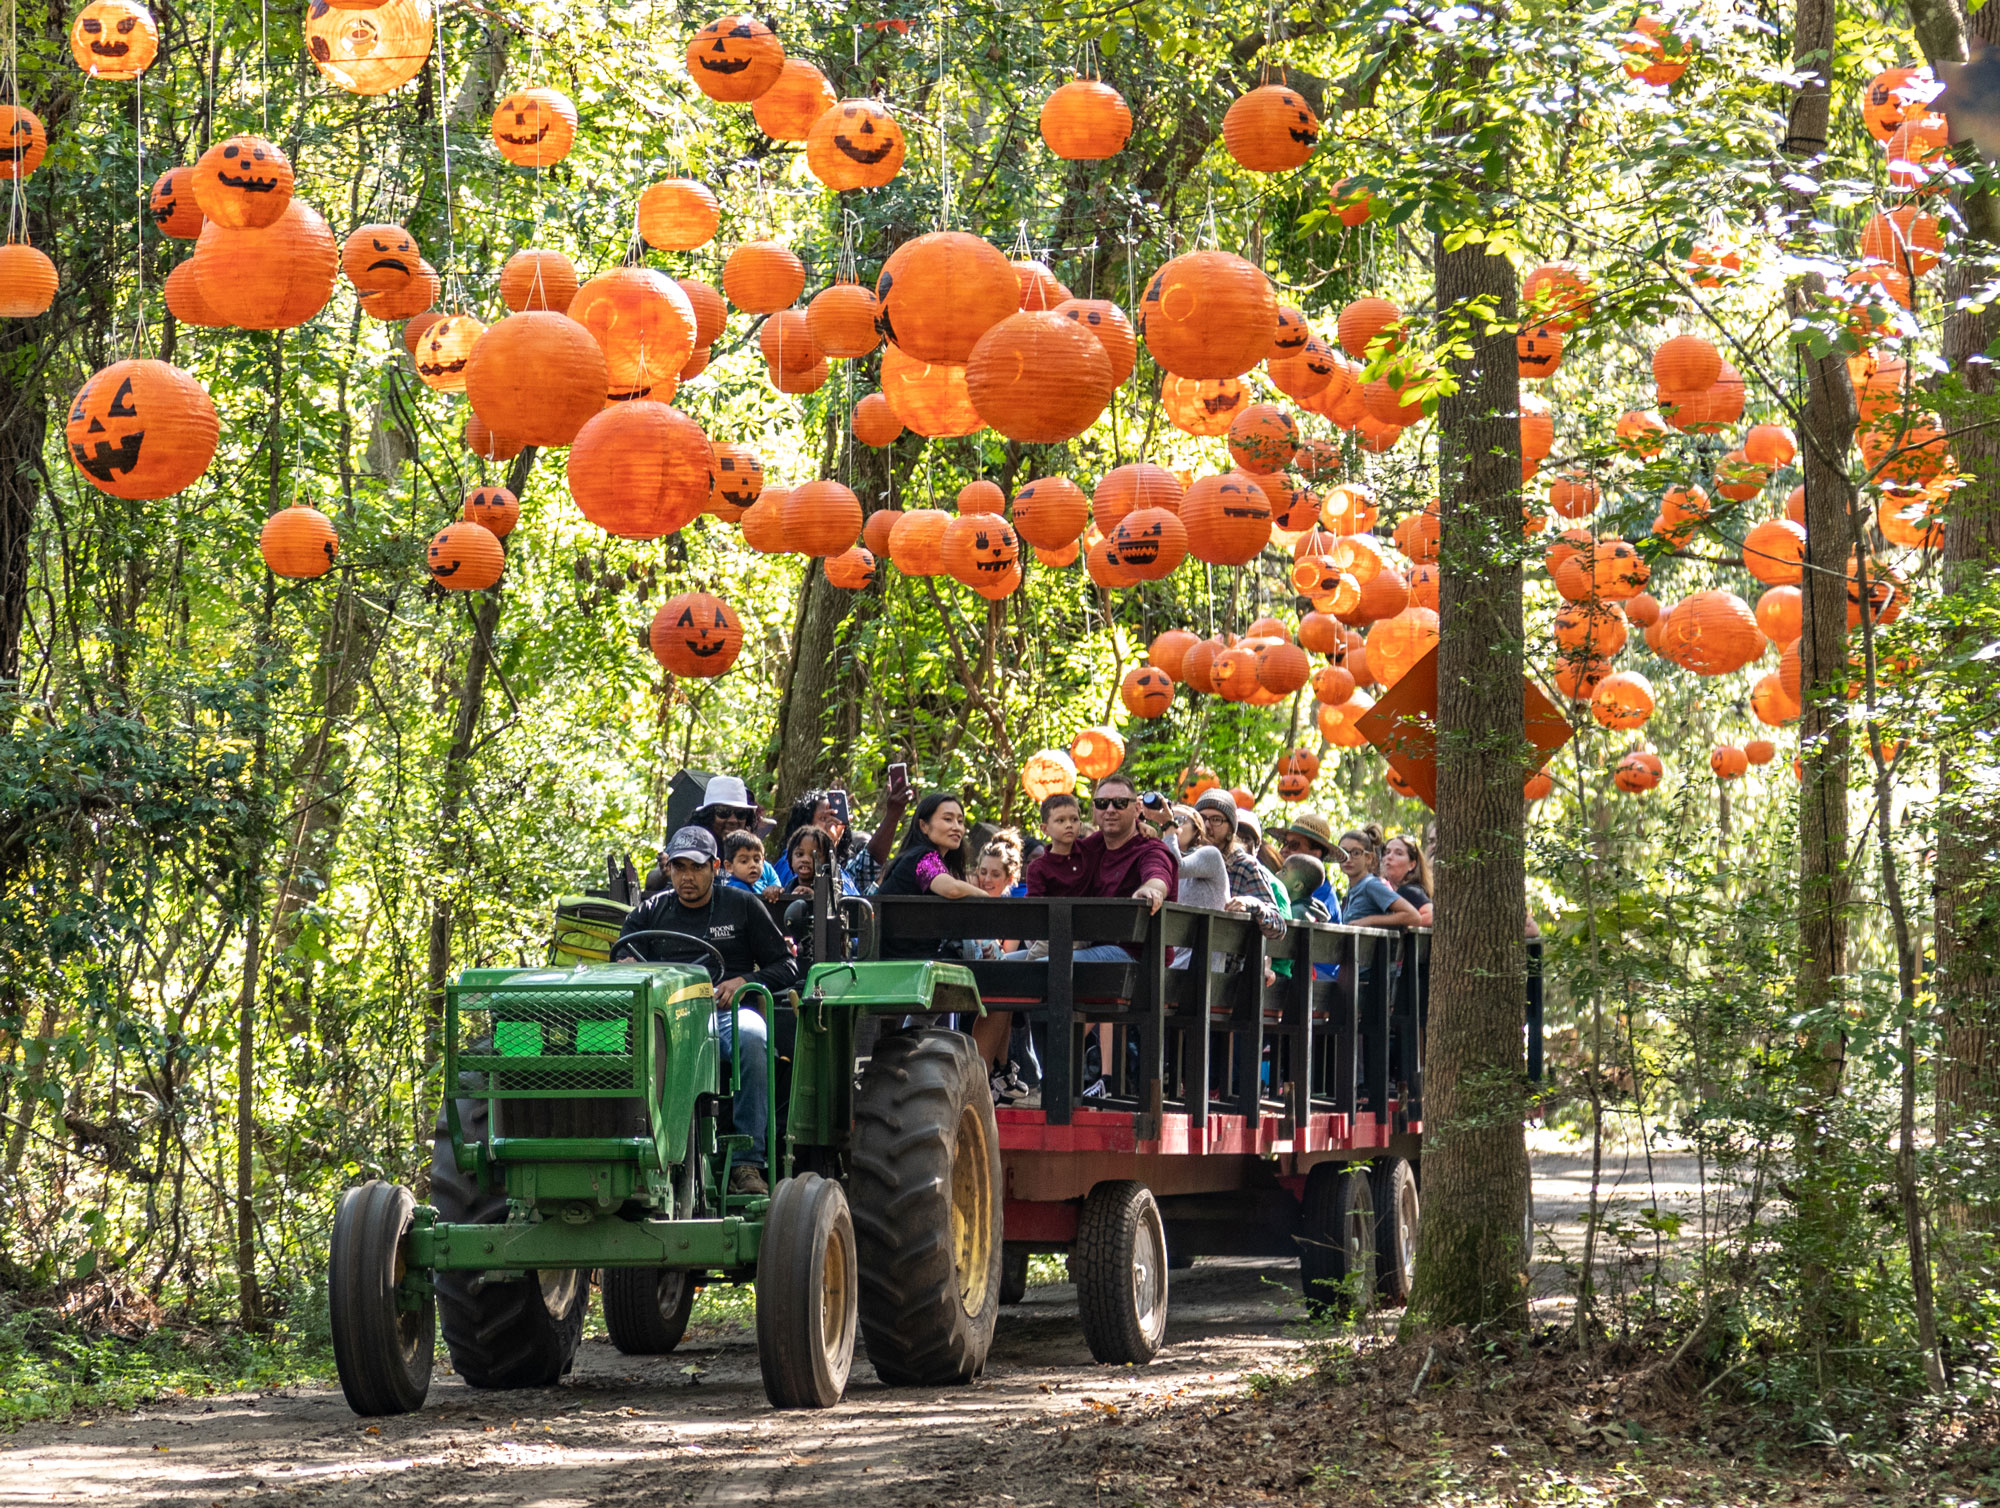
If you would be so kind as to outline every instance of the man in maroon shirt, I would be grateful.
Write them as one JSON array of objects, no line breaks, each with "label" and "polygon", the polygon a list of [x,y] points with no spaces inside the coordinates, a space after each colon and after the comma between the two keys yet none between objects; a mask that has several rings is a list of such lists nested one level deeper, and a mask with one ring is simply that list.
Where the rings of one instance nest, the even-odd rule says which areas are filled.
[{"label": "man in maroon shirt", "polygon": [[[1097,829],[1079,841],[1076,851],[1083,861],[1083,888],[1079,893],[1089,897],[1145,899],[1154,913],[1178,888],[1178,861],[1165,843],[1140,833],[1137,790],[1125,776],[1114,775],[1097,782],[1092,803]],[[1104,961],[1123,962],[1135,955],[1122,944],[1095,944],[1077,948],[1073,957],[1080,962]]]}]

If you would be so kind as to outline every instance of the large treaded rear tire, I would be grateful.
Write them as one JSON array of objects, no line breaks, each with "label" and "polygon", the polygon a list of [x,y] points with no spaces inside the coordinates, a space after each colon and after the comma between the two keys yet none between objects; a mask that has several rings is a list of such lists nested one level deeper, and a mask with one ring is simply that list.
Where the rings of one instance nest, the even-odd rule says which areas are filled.
[{"label": "large treaded rear tire", "polygon": [[856,1091],[849,1191],[860,1265],[860,1323],[870,1361],[885,1384],[937,1385],[966,1382],[981,1373],[990,1349],[1000,1300],[1003,1255],[1000,1154],[989,1080],[972,1040],[961,1033],[931,1029],[881,1037]]},{"label": "large treaded rear tire", "polygon": [[1164,1339],[1168,1308],[1168,1255],[1163,1223],[1154,1197],[1145,1185],[1134,1181],[1107,1181],[1094,1186],[1082,1205],[1070,1265],[1075,1278],[1083,1334],[1095,1360],[1105,1364],[1146,1364],[1157,1354]]},{"label": "large treaded rear tire", "polygon": [[829,1408],[841,1401],[850,1375],[857,1335],[858,1283],[856,1240],[848,1204],[841,1186],[810,1172],[781,1181],[772,1199],[760,1247],[756,1281],[756,1327],[760,1370],[768,1400],[778,1409]]},{"label": "large treaded rear tire", "polygon": [[[570,1370],[580,1340],[589,1298],[588,1272],[576,1271],[536,1275],[512,1282],[481,1282],[478,1272],[440,1270],[435,1276],[436,1301],[443,1335],[456,1371],[470,1386],[494,1390],[551,1386]],[[442,1108],[436,1126],[429,1198],[440,1223],[499,1224],[507,1219],[506,1197],[476,1188],[470,1175],[458,1170]],[[489,1102],[461,1098],[457,1107],[469,1142],[486,1138]]]},{"label": "large treaded rear tire", "polygon": [[1384,1302],[1390,1305],[1407,1305],[1413,1281],[1420,1201],[1414,1169],[1407,1159],[1392,1156],[1374,1160],[1371,1173],[1371,1194],[1376,1214],[1376,1238],[1377,1290]]},{"label": "large treaded rear tire", "polygon": [[1346,1314],[1372,1307],[1376,1288],[1376,1226],[1368,1164],[1360,1162],[1321,1162],[1310,1169],[1304,1194],[1299,1242],[1301,1283],[1308,1306],[1318,1314]]},{"label": "large treaded rear tire", "polygon": [[332,1342],[341,1388],[351,1408],[362,1417],[412,1413],[423,1405],[432,1375],[435,1334],[435,1302],[429,1299],[417,1310],[398,1309],[397,1291],[405,1272],[405,1243],[411,1228],[416,1201],[407,1188],[375,1179],[345,1191],[338,1206],[329,1253],[329,1302]]},{"label": "large treaded rear tire", "polygon": [[601,1306],[608,1335],[616,1349],[626,1355],[668,1355],[676,1349],[687,1329],[696,1290],[695,1273],[684,1269],[654,1267],[650,1268],[606,1268],[601,1275]]}]

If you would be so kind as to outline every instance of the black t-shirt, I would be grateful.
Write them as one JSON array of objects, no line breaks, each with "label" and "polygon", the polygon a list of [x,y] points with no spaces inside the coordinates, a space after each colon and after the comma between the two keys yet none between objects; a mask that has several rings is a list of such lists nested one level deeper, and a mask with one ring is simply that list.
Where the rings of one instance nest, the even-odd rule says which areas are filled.
[{"label": "black t-shirt", "polygon": [[[917,882],[917,868],[926,857],[939,852],[929,842],[915,842],[898,854],[884,872],[876,890],[877,895],[931,896],[930,888]],[[884,937],[878,945],[879,956],[886,959],[926,959],[940,957],[963,958],[963,948],[953,940],[915,941]]]},{"label": "black t-shirt", "polygon": [[717,882],[706,905],[695,909],[683,905],[672,887],[647,898],[627,916],[620,936],[651,930],[679,932],[708,941],[722,956],[724,967],[719,977],[706,953],[666,938],[643,939],[632,946],[650,961],[701,963],[715,980],[738,977],[766,986],[775,995],[796,986],[800,973],[790,947],[764,903],[755,895]]},{"label": "black t-shirt", "polygon": [[1431,896],[1412,879],[1396,889],[1397,893],[1413,907],[1419,910],[1426,905],[1431,904]]}]

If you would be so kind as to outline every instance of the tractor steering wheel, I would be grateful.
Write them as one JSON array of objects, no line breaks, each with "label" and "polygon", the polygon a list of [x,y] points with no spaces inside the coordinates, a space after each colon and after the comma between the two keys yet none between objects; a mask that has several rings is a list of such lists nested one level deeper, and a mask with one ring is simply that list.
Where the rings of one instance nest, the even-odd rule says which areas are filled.
[{"label": "tractor steering wheel", "polygon": [[[610,961],[618,961],[621,950],[643,939],[672,939],[689,945],[706,953],[713,962],[714,978],[720,981],[726,969],[725,961],[717,948],[707,941],[689,934],[663,929],[644,929],[621,936],[613,945],[608,956]],[[646,962],[656,961],[638,957],[635,952],[633,961]]]}]

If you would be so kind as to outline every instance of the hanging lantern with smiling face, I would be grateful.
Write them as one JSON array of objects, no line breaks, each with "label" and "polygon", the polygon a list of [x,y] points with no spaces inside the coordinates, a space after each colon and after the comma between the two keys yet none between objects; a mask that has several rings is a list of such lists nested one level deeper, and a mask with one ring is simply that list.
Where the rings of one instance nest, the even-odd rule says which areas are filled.
[{"label": "hanging lantern with smiling face", "polygon": [[470,591],[487,589],[497,584],[505,568],[505,553],[499,541],[490,531],[475,523],[461,522],[448,525],[433,537],[426,552],[426,568],[432,580],[447,591]]},{"label": "hanging lantern with smiling face", "polygon": [[433,45],[433,13],[431,0],[389,0],[366,10],[339,8],[323,0],[309,0],[305,25],[306,49],[320,73],[337,87],[350,93],[371,97],[387,93],[415,79],[431,60]]},{"label": "hanging lantern with smiling face", "polygon": [[416,371],[421,380],[436,391],[458,393],[466,392],[466,371],[474,347],[487,327],[473,315],[461,313],[447,316],[431,324],[418,344],[415,356]]},{"label": "hanging lantern with smiling face", "polygon": [[28,178],[43,160],[47,146],[46,130],[42,121],[33,111],[16,105],[0,105],[0,179],[19,181]]},{"label": "hanging lantern with smiling face", "polygon": [[110,495],[132,500],[153,500],[177,493],[200,477],[212,459],[219,436],[219,421],[209,396],[192,375],[159,360],[135,359],[113,363],[90,378],[80,389],[69,410],[64,436],[73,462],[91,484]]},{"label": "hanging lantern with smiling face", "polygon": [[1078,775],[1077,766],[1066,751],[1051,748],[1038,751],[1024,762],[1020,776],[1023,792],[1038,804],[1053,795],[1072,793]]},{"label": "hanging lantern with smiling face", "polygon": [[93,0],[80,11],[70,31],[71,53],[77,65],[93,78],[128,82],[139,77],[153,61],[158,51],[158,29],[147,8],[131,0]]},{"label": "hanging lantern with smiling face", "polygon": [[757,502],[764,489],[765,475],[761,459],[747,447],[726,442],[714,445],[715,466],[711,490],[711,509],[727,510],[717,514],[739,521],[744,511]]},{"label": "hanging lantern with smiling face", "polygon": [[1144,580],[1160,580],[1170,575],[1187,556],[1187,531],[1175,512],[1160,508],[1134,509],[1119,522],[1112,536],[1113,547],[1120,562]]},{"label": "hanging lantern with smiling face", "polygon": [[197,162],[191,178],[193,194],[207,220],[232,229],[255,229],[272,225],[284,214],[294,191],[294,172],[287,158],[275,144],[254,136],[240,134],[210,147]]},{"label": "hanging lantern with smiling face", "polygon": [[905,132],[887,107],[874,99],[848,99],[825,111],[813,124],[805,139],[808,170],[825,186],[838,191],[879,187],[891,182],[901,170],[906,154]]},{"label": "hanging lantern with smiling face", "polygon": [[649,644],[660,665],[672,674],[692,678],[710,678],[721,675],[733,665],[742,645],[743,627],[734,609],[719,597],[702,591],[671,596],[656,614],[649,629]]},{"label": "hanging lantern with smiling face", "polygon": [[1233,101],[1225,115],[1223,126],[1224,145],[1232,157],[1244,167],[1260,172],[1280,172],[1300,167],[1309,160],[1319,138],[1319,121],[1307,101],[1295,91],[1282,85],[1266,85],[1252,90]]},{"label": "hanging lantern with smiling face", "polygon": [[945,572],[961,583],[983,592],[1018,577],[1019,540],[1013,528],[998,514],[967,514],[954,519],[944,529],[941,541],[941,555]]},{"label": "hanging lantern with smiling face", "polygon": [[710,98],[727,103],[746,103],[756,100],[776,84],[783,70],[786,52],[773,31],[751,16],[727,15],[702,27],[689,44],[687,55],[688,71],[699,89]]},{"label": "hanging lantern with smiling face", "polygon": [[193,193],[191,169],[177,167],[168,170],[156,180],[149,198],[148,213],[155,226],[162,234],[175,239],[191,240],[198,237],[206,219]]},{"label": "hanging lantern with smiling face", "polygon": [[502,156],[513,164],[539,169],[553,166],[567,156],[574,144],[578,117],[575,105],[562,92],[542,85],[510,93],[499,102],[491,121],[491,138]]}]

